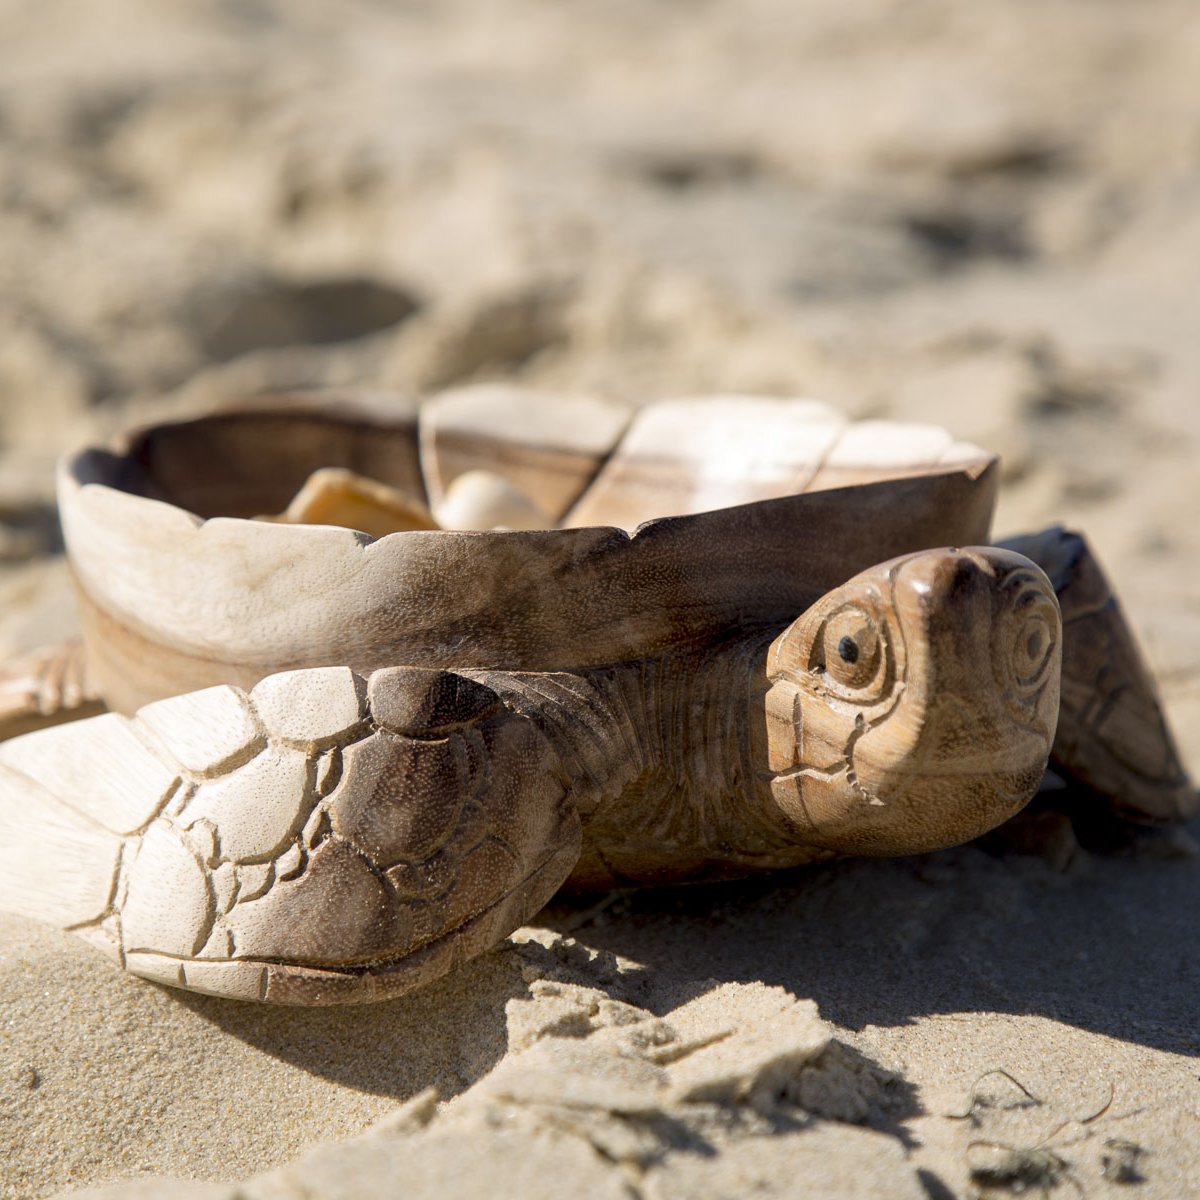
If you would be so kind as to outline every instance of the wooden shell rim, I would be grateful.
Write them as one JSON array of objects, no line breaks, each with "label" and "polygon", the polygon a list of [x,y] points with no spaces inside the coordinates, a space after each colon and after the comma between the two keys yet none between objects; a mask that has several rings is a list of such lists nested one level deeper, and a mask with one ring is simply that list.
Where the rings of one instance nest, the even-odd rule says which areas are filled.
[{"label": "wooden shell rim", "polygon": [[[571,444],[525,443],[494,419],[477,433],[448,421],[440,445],[422,426],[441,398],[414,414],[345,396],[316,402],[298,397],[136,430],[105,448],[86,449],[64,461],[59,472],[59,496],[68,550],[77,583],[93,680],[111,707],[128,712],[153,699],[222,682],[249,687],[271,671],[345,663],[361,673],[396,664],[545,670],[611,663],[789,621],[821,595],[864,568],[898,554],[940,545],[986,542],[997,485],[996,457],[970,447],[946,464],[862,469],[846,486],[802,491],[791,481],[765,480],[760,498],[644,521],[630,531],[613,524],[526,531],[413,531],[377,538],[339,527],[274,525],[245,518],[280,508],[312,469],[343,465],[424,499],[440,468],[480,465],[527,481],[539,472],[580,512],[604,479],[617,499],[629,493],[613,470],[645,474],[648,465],[686,477],[694,462],[621,451],[633,441],[624,418],[608,421],[608,446],[586,434]],[[753,416],[784,414],[787,401],[726,401]],[[514,412],[534,393],[503,394]],[[773,429],[749,430],[770,448]]]}]

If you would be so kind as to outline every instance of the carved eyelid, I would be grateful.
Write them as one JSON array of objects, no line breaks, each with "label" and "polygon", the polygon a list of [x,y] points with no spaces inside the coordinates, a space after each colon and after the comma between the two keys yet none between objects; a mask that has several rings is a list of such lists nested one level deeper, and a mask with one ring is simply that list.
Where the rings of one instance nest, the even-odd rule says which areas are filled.
[{"label": "carved eyelid", "polygon": [[[873,606],[859,601],[848,601],[825,616],[812,642],[809,671],[819,671],[823,687],[835,697],[857,704],[875,704],[887,694],[894,671],[891,626]],[[846,637],[855,642],[856,656],[852,663],[842,656],[841,667],[829,664],[832,657],[837,662],[837,648]]]}]

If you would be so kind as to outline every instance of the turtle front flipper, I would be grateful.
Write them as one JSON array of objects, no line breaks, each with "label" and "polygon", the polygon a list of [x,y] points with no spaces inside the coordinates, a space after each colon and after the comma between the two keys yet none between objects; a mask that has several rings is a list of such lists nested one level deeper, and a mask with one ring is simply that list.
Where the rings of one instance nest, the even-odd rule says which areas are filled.
[{"label": "turtle front flipper", "polygon": [[1183,767],[1152,678],[1120,606],[1103,571],[1083,536],[1054,526],[1041,532],[1011,539],[1002,544],[1038,563],[1050,579],[1062,609],[1063,649],[1061,712],[1049,767],[1067,781],[1104,797],[1113,816],[1139,822],[1181,822],[1197,815],[1200,798]]},{"label": "turtle front flipper", "polygon": [[164,983],[235,998],[299,1004],[344,1003],[386,998],[420,986],[500,941],[550,899],[579,857],[580,827],[556,754],[531,722],[506,709],[491,689],[449,671],[386,668],[365,679],[344,668],[316,668],[267,677],[249,693],[225,685],[153,703],[128,719],[113,714],[26,735],[0,745],[0,908],[56,923],[87,938],[133,972]]}]

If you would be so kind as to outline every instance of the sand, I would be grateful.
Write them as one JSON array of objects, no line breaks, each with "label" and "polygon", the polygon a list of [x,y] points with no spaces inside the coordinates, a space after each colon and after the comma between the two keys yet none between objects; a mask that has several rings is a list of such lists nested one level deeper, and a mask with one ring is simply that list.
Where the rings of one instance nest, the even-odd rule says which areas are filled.
[{"label": "sand", "polygon": [[[0,655],[68,634],[75,623],[53,518],[51,464],[63,449],[151,415],[197,410],[269,387],[354,384],[395,391],[403,404],[431,388],[491,377],[642,399],[711,390],[817,395],[854,413],[937,421],[1006,455],[998,533],[1064,520],[1087,530],[1142,637],[1187,759],[1200,771],[1200,120],[1200,21],[1190,0],[1115,3],[913,0],[576,5],[228,0],[219,4],[0,0]],[[926,1198],[1027,1194],[1170,1197],[1200,1194],[1200,868],[1194,836],[1028,857],[994,842],[912,860],[854,862],[747,883],[620,896],[595,907],[557,904],[504,947],[420,994],[377,1007],[314,1012],[261,1009],[171,992],[119,974],[83,944],[23,919],[0,918],[0,1198],[97,1188],[114,1197],[615,1196],[654,1200],[754,1196]]]}]

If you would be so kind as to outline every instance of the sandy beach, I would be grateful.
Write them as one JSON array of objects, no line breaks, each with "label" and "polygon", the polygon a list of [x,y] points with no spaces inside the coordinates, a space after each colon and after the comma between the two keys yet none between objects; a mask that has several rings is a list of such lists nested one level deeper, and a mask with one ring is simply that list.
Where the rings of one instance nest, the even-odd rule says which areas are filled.
[{"label": "sandy beach", "polygon": [[[439,388],[492,378],[633,400],[715,392],[819,396],[853,415],[936,422],[1005,456],[997,535],[1063,522],[1087,532],[1138,631],[1192,774],[1200,772],[1200,22],[1192,2],[952,0],[567,4],[278,0],[199,2],[0,0],[0,656],[70,635],[76,622],[54,514],[53,463],[61,452],[133,424],[291,387],[373,387],[406,405]],[[377,1006],[288,1011],[176,992],[123,975],[81,942],[30,921],[0,915],[0,1199],[72,1195],[263,1200],[575,1195],[650,1200],[794,1196],[944,1200],[1015,1195],[1200,1197],[1200,829],[1105,847],[1063,841],[1023,854],[1003,837],[915,859],[850,861],[755,881],[558,901],[501,948],[417,994]]]}]

